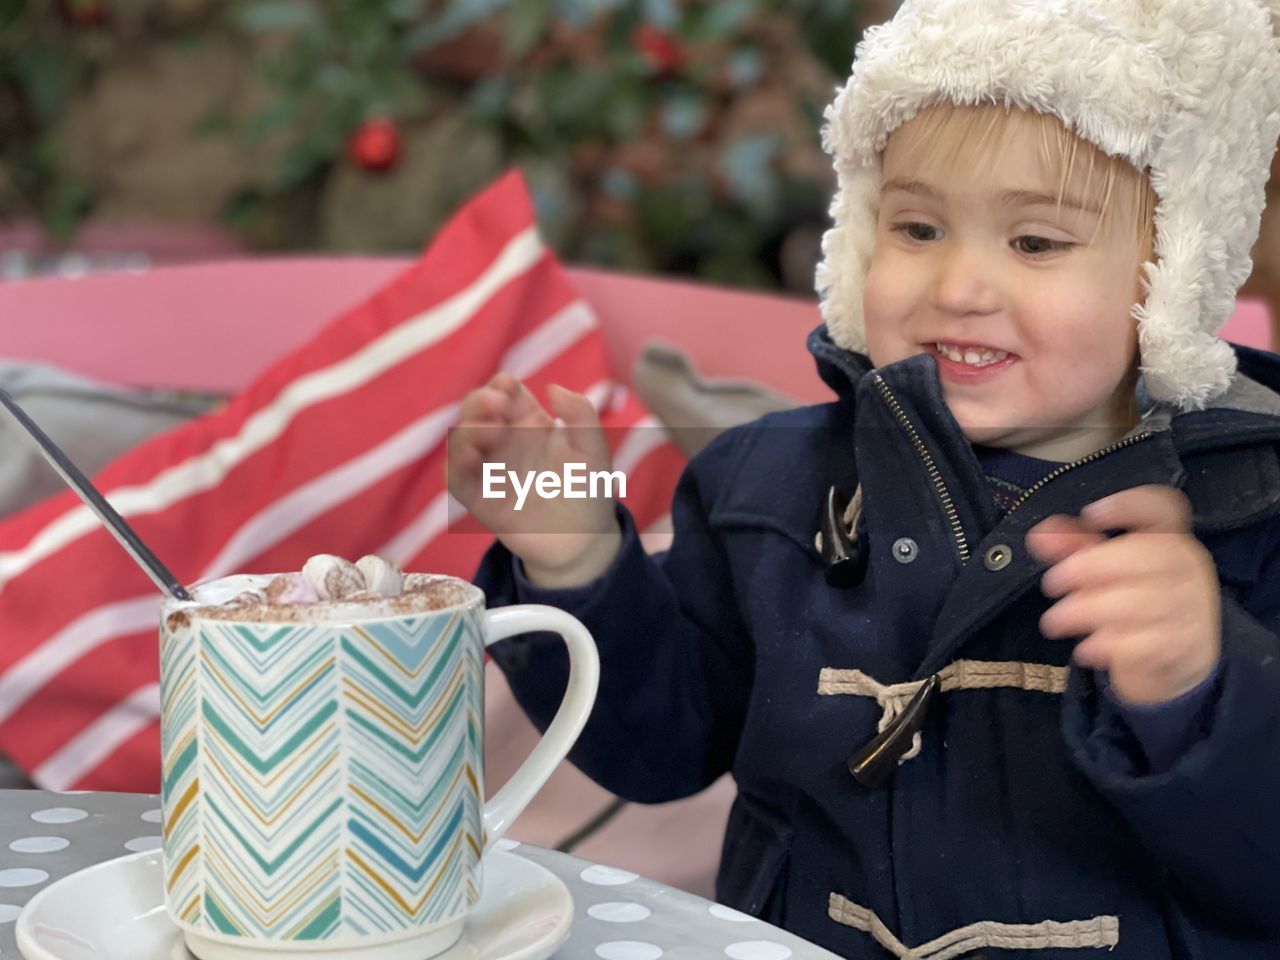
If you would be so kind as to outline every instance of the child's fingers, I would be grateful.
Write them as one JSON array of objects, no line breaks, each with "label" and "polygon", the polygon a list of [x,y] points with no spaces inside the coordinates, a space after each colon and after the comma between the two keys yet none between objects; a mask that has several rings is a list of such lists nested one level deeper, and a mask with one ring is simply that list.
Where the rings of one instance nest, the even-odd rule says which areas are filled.
[{"label": "child's fingers", "polygon": [[1134,670],[1140,670],[1148,680],[1142,685],[1149,688],[1152,680],[1160,689],[1171,683],[1175,685],[1172,691],[1164,696],[1152,698],[1132,698],[1136,702],[1151,702],[1169,698],[1194,686],[1169,679],[1181,673],[1178,658],[1169,656],[1166,638],[1158,631],[1133,627],[1118,629],[1107,626],[1097,630],[1075,645],[1072,651],[1072,660],[1083,668],[1111,672],[1112,688],[1118,691],[1122,670],[1128,679],[1128,686],[1136,678],[1132,676]]},{"label": "child's fingers", "polygon": [[1025,540],[1028,551],[1038,560],[1051,565],[1056,564],[1080,550],[1105,541],[1103,536],[1084,527],[1077,519],[1063,515],[1055,515],[1047,518],[1029,530]]},{"label": "child's fingers", "polygon": [[471,391],[465,396],[459,411],[459,425],[469,425],[477,423],[487,423],[500,424],[506,422],[512,402],[510,395],[492,386],[487,385]]},{"label": "child's fingers", "polygon": [[1135,600],[1140,597],[1145,599],[1145,594],[1126,584],[1071,593],[1051,606],[1041,617],[1039,622],[1040,630],[1046,637],[1060,639],[1089,636],[1101,629],[1123,627],[1141,623],[1144,612]]},{"label": "child's fingers", "polygon": [[551,411],[570,427],[589,427],[599,424],[599,418],[591,401],[583,394],[572,391],[558,384],[553,383],[548,386],[548,399]]},{"label": "child's fingers", "polygon": [[473,456],[481,456],[498,448],[506,441],[510,428],[507,424],[506,412],[512,402],[508,395],[493,387],[487,386],[470,392],[464,399],[460,409],[458,425],[450,429],[448,437],[448,457],[454,467],[460,471],[465,470]]},{"label": "child's fingers", "polygon": [[485,386],[474,393],[480,393],[491,400],[500,411],[502,417],[506,422],[521,426],[550,427],[552,423],[552,418],[523,383],[510,373],[503,371],[494,375]]},{"label": "child's fingers", "polygon": [[1175,575],[1181,552],[1164,549],[1145,535],[1128,535],[1112,539],[1106,539],[1081,547],[1052,566],[1043,576],[1041,582],[1042,591],[1049,597],[1060,597],[1074,591],[1164,574]]},{"label": "child's fingers", "polygon": [[1096,671],[1107,671],[1113,668],[1117,655],[1117,647],[1125,642],[1125,638],[1112,631],[1104,629],[1095,632],[1075,645],[1072,651],[1072,659],[1080,667]]},{"label": "child's fingers", "polygon": [[512,374],[506,371],[499,371],[491,377],[487,384],[487,386],[500,391],[510,396],[514,396],[519,384],[519,380]]},{"label": "child's fingers", "polygon": [[515,381],[515,388],[511,398],[511,404],[507,414],[509,422],[520,427],[550,428],[554,422],[551,416],[522,382]]},{"label": "child's fingers", "polygon": [[503,423],[482,423],[454,427],[449,433],[448,447],[451,456],[455,457],[467,450],[473,450],[482,455],[491,454],[507,445],[513,427]]},{"label": "child's fingers", "polygon": [[1133,532],[1186,533],[1191,531],[1192,513],[1189,500],[1181,491],[1169,486],[1146,485],[1126,490],[1090,504],[1081,511],[1080,520],[1087,529],[1099,532],[1118,529]]},{"label": "child's fingers", "polygon": [[450,494],[465,507],[471,503],[478,485],[481,459],[475,451],[454,453],[451,451],[444,464],[444,473],[446,486]]},{"label": "child's fingers", "polygon": [[[510,374],[498,374],[486,385],[467,394],[460,408],[458,425],[450,431],[449,444],[451,457],[461,457],[462,451],[473,447],[483,454],[492,453],[506,445],[511,438],[513,425],[518,424],[522,411],[527,411],[527,403],[524,396],[528,391]],[[550,426],[550,418],[544,415],[543,426]]]},{"label": "child's fingers", "polygon": [[571,444],[597,463],[608,463],[611,456],[598,414],[590,400],[583,394],[574,392],[557,384],[551,384],[548,389],[548,399],[552,411],[572,432],[570,439]]},{"label": "child's fingers", "polygon": [[485,454],[475,444],[467,442],[455,442],[451,438],[446,465],[450,475],[460,479],[467,478],[480,473],[485,459]]}]

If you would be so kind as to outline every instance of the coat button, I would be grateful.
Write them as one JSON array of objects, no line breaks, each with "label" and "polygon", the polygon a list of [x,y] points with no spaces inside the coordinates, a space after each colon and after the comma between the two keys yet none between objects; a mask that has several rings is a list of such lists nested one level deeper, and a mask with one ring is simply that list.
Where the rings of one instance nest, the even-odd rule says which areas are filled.
[{"label": "coat button", "polygon": [[988,549],[984,556],[984,565],[986,569],[993,572],[1001,570],[1008,566],[1012,558],[1012,550],[1010,546],[1005,544],[997,544]]},{"label": "coat button", "polygon": [[903,564],[908,564],[912,562],[917,558],[919,551],[917,543],[913,539],[904,537],[899,539],[893,544],[892,551],[894,559]]}]

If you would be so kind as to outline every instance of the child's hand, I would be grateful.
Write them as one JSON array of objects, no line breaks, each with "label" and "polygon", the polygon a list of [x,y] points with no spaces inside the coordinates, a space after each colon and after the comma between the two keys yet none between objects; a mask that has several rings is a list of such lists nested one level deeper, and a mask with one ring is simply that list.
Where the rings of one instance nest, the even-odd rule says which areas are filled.
[{"label": "child's hand", "polygon": [[[563,477],[565,463],[584,463],[586,473],[611,470],[611,456],[598,416],[587,397],[554,385],[549,389],[550,414],[523,384],[508,373],[500,373],[464,398],[458,426],[449,433],[448,490],[513,553],[521,558],[531,582],[547,587],[572,586],[588,582],[606,571],[622,541],[613,498],[566,499],[539,496],[535,487],[529,489],[521,507],[506,471],[513,471],[521,478],[547,470]],[[484,497],[486,463],[503,463],[504,484],[492,488],[505,494],[501,499]],[[565,423],[556,427],[552,414]]]},{"label": "child's hand", "polygon": [[[1127,490],[1086,506],[1079,518],[1053,515],[1029,530],[1026,543],[1033,556],[1052,565],[1041,580],[1044,594],[1061,598],[1039,620],[1044,635],[1055,638],[1085,637],[1075,647],[1073,658],[1082,667],[1109,671],[1111,686],[1121,698],[1134,703],[1163,703],[1195,687],[1210,675],[1218,660],[1221,642],[1221,598],[1216,569],[1209,551],[1191,534],[1191,514],[1188,499],[1175,488],[1150,485]],[[1118,529],[1126,532],[1109,540],[1103,533]]]}]

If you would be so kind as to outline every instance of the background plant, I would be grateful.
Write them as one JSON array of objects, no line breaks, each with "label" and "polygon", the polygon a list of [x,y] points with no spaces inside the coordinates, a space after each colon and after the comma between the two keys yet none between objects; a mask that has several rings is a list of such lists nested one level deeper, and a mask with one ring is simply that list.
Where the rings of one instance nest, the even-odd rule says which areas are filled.
[{"label": "background plant", "polygon": [[[62,236],[103,207],[95,169],[67,163],[58,123],[69,102],[93,86],[98,69],[133,50],[150,29],[156,42],[196,47],[216,35],[242,54],[257,93],[203,110],[189,136],[229,140],[256,167],[218,205],[218,215],[257,248],[402,248],[425,240],[451,207],[498,169],[516,164],[526,171],[546,234],[567,259],[649,271],[684,273],[736,284],[805,288],[832,181],[818,142],[821,113],[847,69],[865,12],[849,0],[244,0],[227,4],[185,0],[66,0],[56,9],[45,0],[0,0],[0,154],[16,203],[0,189],[0,214],[33,211]],[[339,228],[363,217],[368,225],[354,232]],[[77,17],[66,4],[86,4]]]}]

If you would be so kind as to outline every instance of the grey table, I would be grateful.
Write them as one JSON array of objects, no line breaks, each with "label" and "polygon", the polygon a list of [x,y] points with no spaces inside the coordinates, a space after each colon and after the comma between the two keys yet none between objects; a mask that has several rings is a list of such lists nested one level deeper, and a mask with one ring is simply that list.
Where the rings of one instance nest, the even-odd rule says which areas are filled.
[{"label": "grey table", "polygon": [[[506,848],[548,869],[565,883],[574,899],[576,914],[570,937],[556,954],[557,960],[674,960],[727,957],[731,960],[835,960],[834,955],[768,924],[634,874],[591,863],[569,855],[514,842],[499,841]],[[45,886],[86,866],[160,846],[159,798],[148,795],[0,790],[0,960],[18,958],[13,925],[23,904]]]}]

